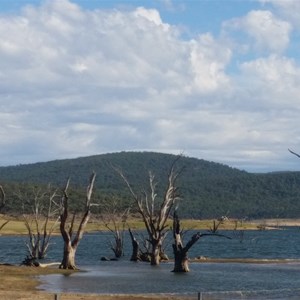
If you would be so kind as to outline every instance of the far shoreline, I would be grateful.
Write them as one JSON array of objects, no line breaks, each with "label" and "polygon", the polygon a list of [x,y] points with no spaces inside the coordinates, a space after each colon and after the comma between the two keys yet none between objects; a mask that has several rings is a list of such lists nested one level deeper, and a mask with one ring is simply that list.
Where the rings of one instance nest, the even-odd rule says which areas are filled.
[{"label": "far shoreline", "polygon": [[[218,226],[217,230],[235,230],[239,231],[244,230],[269,230],[280,229],[284,227],[300,227],[300,218],[278,218],[246,220],[231,218],[222,221],[215,219],[181,219],[182,228],[188,230],[211,231],[214,227],[214,221]],[[9,220],[8,224],[3,227],[0,232],[0,236],[28,235],[22,216],[17,217],[13,217],[6,215],[0,215],[0,225]],[[92,218],[88,224],[86,229],[86,233],[96,233],[100,231],[108,231],[108,229],[98,220]],[[133,230],[142,230],[145,228],[142,220],[134,218],[130,218],[127,223],[127,227],[129,227]],[[56,229],[53,233],[53,235],[60,235],[59,228],[59,224],[57,224]],[[171,229],[171,219],[168,223]]]}]

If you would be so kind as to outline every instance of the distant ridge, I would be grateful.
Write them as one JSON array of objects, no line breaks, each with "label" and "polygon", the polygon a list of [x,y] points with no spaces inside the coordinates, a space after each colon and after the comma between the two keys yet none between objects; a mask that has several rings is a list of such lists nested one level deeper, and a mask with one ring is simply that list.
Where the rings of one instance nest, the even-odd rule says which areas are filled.
[{"label": "distant ridge", "polygon": [[[177,163],[178,168],[185,167],[178,183],[183,199],[180,205],[180,212],[183,217],[196,218],[214,218],[228,213],[230,217],[245,218],[271,218],[300,217],[300,172],[278,172],[262,174],[254,174],[243,171],[218,163],[183,156]],[[0,183],[9,186],[22,183],[43,184],[51,184],[61,186],[65,183],[66,178],[71,177],[71,183],[77,188],[85,186],[92,171],[97,171],[96,189],[98,194],[102,197],[122,197],[129,199],[129,195],[123,182],[112,168],[111,164],[120,167],[128,177],[131,183],[138,191],[148,188],[148,174],[150,170],[155,174],[160,196],[164,191],[167,178],[167,173],[176,155],[151,152],[118,152],[71,159],[53,160],[53,161],[4,167],[0,167]]]}]

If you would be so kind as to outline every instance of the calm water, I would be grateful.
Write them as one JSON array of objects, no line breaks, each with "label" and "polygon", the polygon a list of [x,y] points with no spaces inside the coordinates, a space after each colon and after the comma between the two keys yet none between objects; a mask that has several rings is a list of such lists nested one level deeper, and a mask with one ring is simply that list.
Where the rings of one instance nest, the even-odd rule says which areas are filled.
[{"label": "calm water", "polygon": [[69,276],[59,275],[48,275],[42,277],[44,283],[40,288],[57,292],[75,292],[79,293],[83,292],[104,294],[111,293],[175,293],[191,295],[197,295],[198,291],[204,294],[227,295],[232,299],[234,294],[243,295],[243,299],[247,299],[246,295],[250,295],[252,300],[255,294],[261,299],[269,299],[277,297],[273,299],[290,299],[292,296],[300,298],[300,264],[255,264],[209,263],[201,264],[197,263],[191,264],[191,272],[184,274],[176,274],[169,271],[172,269],[172,263],[166,263],[162,264],[158,267],[150,267],[148,264],[123,261],[121,262],[106,262],[100,263],[96,266],[86,266],[85,269],[89,272],[80,272]]},{"label": "calm water", "polygon": [[[40,288],[55,292],[103,293],[174,293],[195,294],[203,291],[203,297],[214,297],[206,299],[300,299],[300,263],[268,264],[223,263],[190,263],[191,272],[184,274],[175,274],[171,272],[173,263],[164,263],[157,267],[152,267],[148,264],[128,262],[131,249],[129,240],[125,247],[125,256],[119,262],[103,262],[99,260],[103,256],[113,256],[108,246],[109,234],[105,233],[95,233],[85,235],[77,251],[77,265],[88,272],[80,272],[69,276],[57,275],[42,276],[43,283]],[[249,258],[272,259],[300,259],[300,230],[295,228],[267,231],[245,231],[243,238],[234,232],[227,231],[222,233],[233,237],[232,240],[213,237],[205,237],[192,247],[189,253],[191,258],[199,256],[205,256],[215,258]],[[25,237],[0,237],[0,262],[20,263],[26,255]],[[62,257],[62,242],[61,237],[54,237],[49,250],[48,261],[60,261]],[[172,257],[171,248],[167,248],[166,252]],[[190,239],[187,234],[185,240]]]}]

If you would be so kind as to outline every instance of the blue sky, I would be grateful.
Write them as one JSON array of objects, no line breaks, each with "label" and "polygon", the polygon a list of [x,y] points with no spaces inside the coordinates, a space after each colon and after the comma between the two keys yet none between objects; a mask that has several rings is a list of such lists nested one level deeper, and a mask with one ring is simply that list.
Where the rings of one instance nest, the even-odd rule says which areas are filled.
[{"label": "blue sky", "polygon": [[221,0],[177,1],[167,0],[133,1],[28,0],[16,1],[0,0],[0,165],[12,165],[122,151],[154,151],[187,155],[225,164],[252,172],[291,170],[300,170],[300,160],[288,152],[288,148],[300,153],[299,122],[300,98],[300,0]]},{"label": "blue sky", "polygon": [[[203,0],[181,1],[163,1],[157,0],[134,1],[94,0],[75,0],[71,2],[78,4],[80,7],[91,10],[98,9],[115,9],[128,10],[140,6],[150,9],[154,8],[159,11],[162,19],[168,23],[176,26],[181,25],[187,27],[186,29],[191,31],[191,33],[198,34],[201,32],[213,32],[218,34],[223,21],[241,15],[245,14],[252,9],[256,9],[262,5],[256,1],[249,0]],[[24,6],[29,4],[34,5],[39,5],[46,1],[40,0],[33,0],[29,1],[25,0],[0,0],[1,6],[0,10],[4,12],[16,13],[20,11]]]}]

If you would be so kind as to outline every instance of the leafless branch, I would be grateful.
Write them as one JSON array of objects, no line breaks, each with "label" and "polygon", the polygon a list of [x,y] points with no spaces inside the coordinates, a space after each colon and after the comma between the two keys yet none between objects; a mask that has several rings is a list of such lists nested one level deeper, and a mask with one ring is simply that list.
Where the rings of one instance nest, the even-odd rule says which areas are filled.
[{"label": "leafless branch", "polygon": [[8,224],[9,222],[9,220],[5,221],[0,227],[0,232],[4,227],[4,226]]},{"label": "leafless branch", "polygon": [[2,211],[5,206],[6,202],[6,196],[3,188],[1,184],[0,187],[0,195],[1,199],[0,206],[0,212]]},{"label": "leafless branch", "polygon": [[296,156],[300,158],[300,155],[295,152],[291,151],[293,150],[288,149],[289,152]]},{"label": "leafless branch", "polygon": [[168,184],[160,206],[155,203],[157,198],[156,189],[157,184],[154,180],[154,175],[149,171],[150,198],[145,191],[139,195],[134,190],[126,177],[120,169],[120,168],[113,167],[116,172],[121,176],[128,188],[137,206],[139,212],[142,218],[149,236],[148,239],[152,246],[152,251],[151,264],[158,264],[159,256],[162,250],[162,244],[167,232],[168,224],[167,226],[167,221],[170,215],[172,209],[179,198],[178,189],[176,185],[176,182],[182,170],[179,172],[175,170],[175,165],[181,156],[178,156],[173,162],[168,173]]}]

